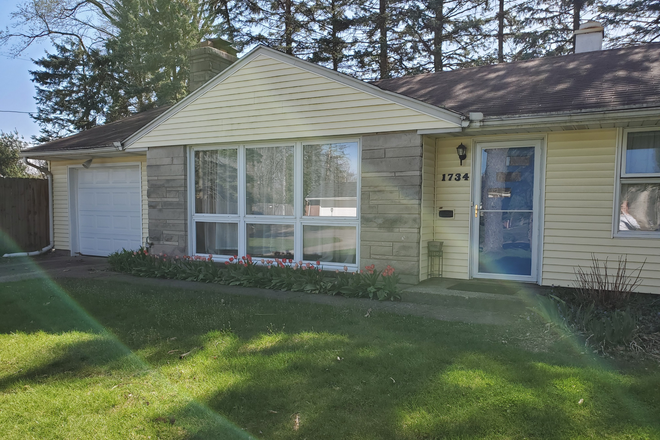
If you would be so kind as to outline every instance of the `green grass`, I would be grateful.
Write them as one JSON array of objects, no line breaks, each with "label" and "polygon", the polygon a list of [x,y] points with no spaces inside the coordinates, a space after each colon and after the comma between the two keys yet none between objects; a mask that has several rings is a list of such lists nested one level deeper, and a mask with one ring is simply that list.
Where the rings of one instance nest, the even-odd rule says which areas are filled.
[{"label": "green grass", "polygon": [[163,287],[164,283],[150,284],[95,280],[66,280],[59,286],[47,281],[35,280],[0,285],[0,437],[10,439],[245,438],[249,435],[265,439],[602,438],[660,438],[660,370],[651,364],[620,365],[615,369],[604,360],[587,354],[569,338],[557,336],[533,319],[509,328],[452,323],[372,312],[370,318],[361,310],[225,295],[219,285],[215,291]]}]

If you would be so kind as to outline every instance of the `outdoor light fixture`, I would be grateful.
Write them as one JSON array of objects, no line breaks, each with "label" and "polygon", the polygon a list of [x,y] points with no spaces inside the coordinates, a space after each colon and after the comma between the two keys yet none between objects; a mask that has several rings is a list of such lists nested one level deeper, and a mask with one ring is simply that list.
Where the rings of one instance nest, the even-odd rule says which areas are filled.
[{"label": "outdoor light fixture", "polygon": [[92,164],[93,158],[91,158],[82,163],[82,166],[87,169],[90,168],[91,164]]},{"label": "outdoor light fixture", "polygon": [[465,160],[467,156],[467,147],[463,144],[462,143],[456,148],[458,156],[460,160],[460,164],[462,167],[463,161],[464,160]]}]

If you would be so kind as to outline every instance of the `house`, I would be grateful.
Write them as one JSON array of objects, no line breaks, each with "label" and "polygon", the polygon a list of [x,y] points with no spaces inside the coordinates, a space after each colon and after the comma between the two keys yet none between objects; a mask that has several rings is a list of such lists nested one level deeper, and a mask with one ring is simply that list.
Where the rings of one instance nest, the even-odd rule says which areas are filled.
[{"label": "house", "polygon": [[631,268],[644,264],[642,292],[660,293],[660,44],[600,51],[602,28],[585,28],[576,38],[590,38],[584,52],[566,56],[524,61],[366,83],[265,47],[258,47],[240,59],[208,45],[195,49],[191,84],[198,87],[185,99],[170,108],[161,108],[27,150],[25,157],[47,160],[53,176],[55,248],[96,256],[149,243],[155,253],[212,255],[220,262],[235,254],[323,261],[324,268],[335,269],[393,265],[406,283],[416,283],[428,277],[428,242],[442,240],[444,277],[518,280],[546,285],[570,285],[576,266],[590,266],[592,254],[611,260],[626,254]]}]

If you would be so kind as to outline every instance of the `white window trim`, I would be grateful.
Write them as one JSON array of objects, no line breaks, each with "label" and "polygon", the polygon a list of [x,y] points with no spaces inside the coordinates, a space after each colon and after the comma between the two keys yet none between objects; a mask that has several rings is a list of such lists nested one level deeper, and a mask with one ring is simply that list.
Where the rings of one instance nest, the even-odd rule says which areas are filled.
[{"label": "white window trim", "polygon": [[643,132],[660,131],[660,127],[646,127],[644,128],[633,128],[627,129],[619,128],[617,134],[617,142],[615,166],[615,179],[614,198],[612,222],[612,238],[626,238],[631,239],[638,238],[660,238],[660,231],[619,231],[621,199],[621,189],[622,183],[655,183],[660,182],[660,174],[646,173],[625,173],[626,166],[627,134],[631,132]]},{"label": "white window trim", "polygon": [[[195,222],[238,223],[238,255],[243,256],[247,254],[246,228],[247,224],[273,224],[294,225],[294,261],[315,262],[303,259],[303,244],[302,239],[303,227],[307,225],[322,226],[353,226],[356,230],[356,264],[348,265],[343,263],[323,262],[322,267],[327,270],[343,270],[346,265],[349,271],[359,270],[360,260],[360,217],[361,195],[361,138],[312,138],[288,142],[282,141],[267,143],[190,146],[188,150],[188,254],[208,257],[208,254],[195,253],[196,236]],[[355,217],[319,217],[303,215],[303,146],[312,144],[349,143],[357,143],[357,208]],[[294,146],[294,216],[246,215],[246,148],[280,147]],[[195,151],[219,150],[220,149],[238,149],[238,214],[195,214]],[[216,262],[224,262],[229,260],[230,256],[212,254],[212,260]],[[255,263],[260,264],[261,257],[255,259]]]}]

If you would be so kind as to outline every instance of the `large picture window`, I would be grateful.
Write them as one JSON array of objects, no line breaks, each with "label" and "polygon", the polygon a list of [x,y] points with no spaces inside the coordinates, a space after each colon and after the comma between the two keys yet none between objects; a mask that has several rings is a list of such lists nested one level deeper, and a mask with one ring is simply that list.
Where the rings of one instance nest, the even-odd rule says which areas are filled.
[{"label": "large picture window", "polygon": [[621,236],[660,235],[660,131],[631,131],[624,132],[621,165],[619,172],[619,187],[618,200],[619,210],[616,230]]},{"label": "large picture window", "polygon": [[235,255],[249,255],[263,259],[282,258],[315,262],[320,260],[326,268],[349,266],[354,270],[359,260],[359,145],[357,141],[338,141],[334,142],[301,142],[273,145],[247,145],[211,148],[194,148],[191,153],[191,193],[193,197],[191,239],[193,254],[206,255],[212,254],[219,262]]}]

